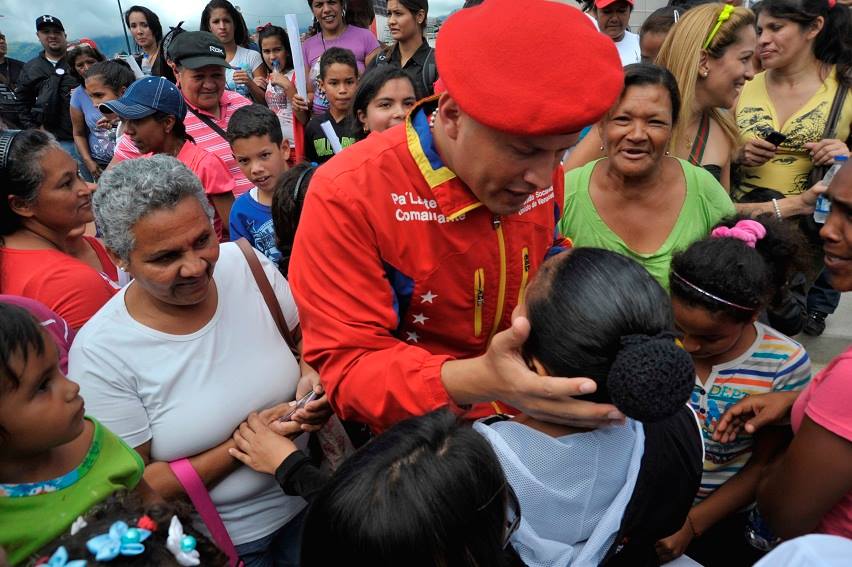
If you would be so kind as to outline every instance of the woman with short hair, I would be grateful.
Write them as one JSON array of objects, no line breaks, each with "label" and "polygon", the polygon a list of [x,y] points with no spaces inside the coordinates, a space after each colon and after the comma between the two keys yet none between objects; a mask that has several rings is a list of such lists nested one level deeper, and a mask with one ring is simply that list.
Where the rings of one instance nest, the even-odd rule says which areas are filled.
[{"label": "woman with short hair", "polygon": [[681,103],[676,81],[668,70],[649,64],[636,64],[626,67],[624,88],[618,101],[596,127],[607,156],[570,171],[565,176],[565,205],[559,229],[578,246],[594,246],[618,252],[634,259],[644,266],[664,288],[668,288],[669,265],[674,252],[705,236],[722,219],[735,213],[734,206],[724,189],[709,172],[684,160],[669,156],[668,149],[680,116]]},{"label": "woman with short hair", "polygon": [[[103,174],[93,205],[109,252],[135,279],[101,310],[77,336],[70,355],[69,373],[80,385],[88,411],[138,451],[146,463],[145,478],[164,498],[172,498],[186,491],[168,463],[186,458],[202,479],[240,557],[249,565],[297,564],[303,499],[284,497],[273,478],[253,472],[230,455],[232,432],[251,412],[260,411],[269,424],[289,410],[288,401],[304,395],[319,381],[315,373],[302,375],[299,364],[280,331],[258,285],[270,286],[288,330],[299,344],[299,317],[287,282],[263,255],[246,256],[236,243],[218,244],[211,224],[212,212],[199,180],[188,168],[171,156],[157,155],[120,163]],[[292,416],[307,429],[323,423],[331,413],[324,398]],[[256,280],[250,262],[260,263],[258,276],[268,281]]]},{"label": "woman with short hair", "polygon": [[[228,220],[233,202],[234,181],[222,160],[216,155],[201,149],[187,133],[184,121],[187,111],[183,97],[176,85],[161,77],[145,77],[132,83],[121,98],[104,103],[101,108],[118,116],[124,121],[126,133],[136,148],[147,156],[162,153],[175,157],[187,166],[201,181],[210,203],[214,208],[214,226],[219,242],[227,241],[224,219]],[[113,163],[123,161],[126,157],[117,153]]]}]

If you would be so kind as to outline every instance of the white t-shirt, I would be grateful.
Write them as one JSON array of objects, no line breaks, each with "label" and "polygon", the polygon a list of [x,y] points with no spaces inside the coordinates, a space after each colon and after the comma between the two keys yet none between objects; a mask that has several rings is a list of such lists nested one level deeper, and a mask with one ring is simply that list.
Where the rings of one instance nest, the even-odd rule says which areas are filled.
[{"label": "white t-shirt", "polygon": [[[294,115],[292,107],[286,94],[282,87],[276,90],[276,86],[270,81],[267,86],[265,94],[265,99],[269,108],[277,115],[282,131],[283,137],[289,141],[291,152],[295,152]],[[291,70],[284,73],[289,80],[295,84],[295,73]]]},{"label": "white t-shirt", "polygon": [[234,58],[228,62],[233,69],[226,69],[226,89],[235,91],[246,97],[251,97],[247,87],[243,85],[237,85],[233,80],[234,70],[241,69],[247,72],[251,78],[254,71],[264,63],[261,54],[256,51],[239,46],[237,47]]},{"label": "white t-shirt", "polygon": [[[219,300],[214,317],[201,329],[189,335],[169,335],[144,326],[131,317],[125,305],[125,293],[135,282],[120,290],[78,333],[69,355],[69,376],[80,384],[87,412],[134,448],[152,439],[151,458],[156,461],[170,461],[204,452],[229,439],[248,414],[293,399],[300,374],[298,363],[284,342],[257,287],[245,257],[235,243],[222,244],[214,274]],[[302,510],[305,500],[284,495],[274,478],[241,466],[214,487],[209,493],[235,545],[255,541],[277,530]],[[288,283],[262,254],[257,254],[277,295],[289,328],[298,326],[298,314]]]},{"label": "white t-shirt", "polygon": [[623,66],[641,62],[640,36],[628,30],[625,30],[624,35],[621,41],[615,43],[619,53],[621,60]]}]

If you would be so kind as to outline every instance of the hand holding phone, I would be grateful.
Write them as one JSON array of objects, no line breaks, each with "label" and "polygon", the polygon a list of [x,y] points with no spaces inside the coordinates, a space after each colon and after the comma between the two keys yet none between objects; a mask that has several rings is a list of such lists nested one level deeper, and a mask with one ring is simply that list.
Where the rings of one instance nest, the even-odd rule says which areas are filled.
[{"label": "hand holding phone", "polygon": [[762,136],[767,141],[777,147],[781,145],[788,137],[784,134],[774,130],[770,130]]},{"label": "hand holding phone", "polygon": [[292,417],[298,410],[303,408],[310,402],[320,397],[322,394],[317,394],[314,390],[310,390],[307,394],[297,401],[297,403],[286,413],[278,419],[278,421],[285,422],[290,421]]}]

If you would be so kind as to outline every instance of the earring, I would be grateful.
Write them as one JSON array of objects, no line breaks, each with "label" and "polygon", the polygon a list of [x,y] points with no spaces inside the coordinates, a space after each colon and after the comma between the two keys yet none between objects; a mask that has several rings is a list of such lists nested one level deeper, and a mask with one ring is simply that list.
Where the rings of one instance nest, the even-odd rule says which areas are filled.
[{"label": "earring", "polygon": [[600,153],[605,151],[605,148],[602,144],[599,148]]},{"label": "earring", "polygon": [[709,71],[705,70],[702,74],[704,78],[707,78],[709,74]]},{"label": "earring", "polygon": [[670,152],[669,151],[665,151],[665,156],[670,156]]}]

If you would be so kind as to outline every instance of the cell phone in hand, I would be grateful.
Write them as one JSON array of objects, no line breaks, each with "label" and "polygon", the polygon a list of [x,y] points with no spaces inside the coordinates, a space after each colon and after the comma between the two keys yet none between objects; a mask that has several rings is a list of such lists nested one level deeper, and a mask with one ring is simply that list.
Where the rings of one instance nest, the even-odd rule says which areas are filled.
[{"label": "cell phone in hand", "polygon": [[770,143],[776,146],[780,146],[787,138],[787,136],[780,132],[773,130],[771,130],[762,137]]},{"label": "cell phone in hand", "polygon": [[291,420],[293,415],[300,409],[304,408],[308,403],[320,397],[313,389],[310,392],[297,401],[296,405],[291,409],[284,415],[277,420],[281,422],[286,422]]}]

